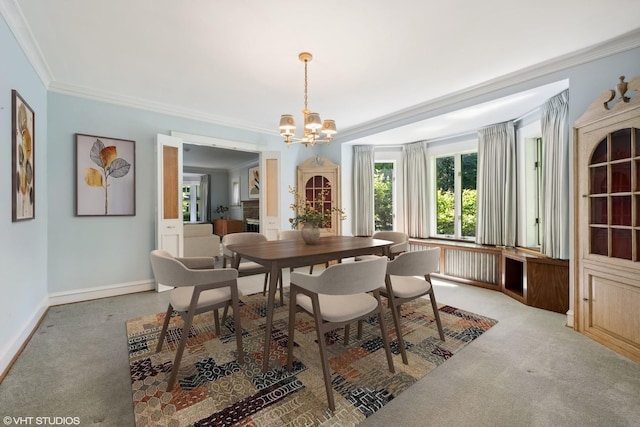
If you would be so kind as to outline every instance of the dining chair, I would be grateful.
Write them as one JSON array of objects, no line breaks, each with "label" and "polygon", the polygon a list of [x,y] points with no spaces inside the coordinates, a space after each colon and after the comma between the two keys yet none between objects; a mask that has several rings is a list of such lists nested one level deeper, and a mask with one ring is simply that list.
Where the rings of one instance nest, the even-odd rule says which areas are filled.
[{"label": "dining chair", "polygon": [[205,257],[183,258],[176,258],[164,250],[153,250],[150,254],[152,268],[155,280],[164,285],[175,287],[170,292],[170,300],[156,349],[156,353],[161,350],[165,339],[171,314],[175,309],[183,319],[183,326],[180,341],[177,348],[166,391],[173,390],[181,360],[195,315],[208,311],[213,311],[216,334],[220,336],[220,324],[218,314],[218,309],[231,305],[233,312],[233,322],[236,338],[238,358],[239,363],[243,363],[244,357],[242,346],[242,333],[239,310],[239,299],[240,293],[237,286],[238,273],[236,269],[230,268],[214,269],[214,258]]},{"label": "dining chair", "polygon": [[[388,257],[392,260],[398,255],[407,251],[408,247],[409,237],[407,233],[394,231],[377,231],[372,236],[373,239],[387,240],[393,242],[393,244],[389,246],[388,253]],[[372,257],[377,255],[365,255],[356,257],[355,260],[358,261]]]},{"label": "dining chair", "polygon": [[328,404],[331,411],[335,411],[335,404],[331,382],[331,377],[325,340],[325,333],[358,320],[367,318],[377,313],[383,343],[390,372],[395,372],[382,311],[379,284],[383,283],[387,267],[387,257],[380,257],[355,263],[336,264],[316,275],[294,271],[291,275],[287,359],[288,370],[291,371],[293,366],[293,356],[295,321],[296,311],[302,310],[312,315],[314,318]]},{"label": "dining chair", "polygon": [[[302,240],[302,232],[299,230],[281,230],[278,234],[278,240],[290,240],[288,241],[295,240]],[[281,294],[283,291],[283,277],[280,271],[279,283]],[[312,275],[314,266],[311,264],[309,272]],[[266,293],[266,282],[263,291],[263,297]],[[294,267],[290,267],[290,273],[294,271]]]},{"label": "dining chair", "polygon": [[380,293],[388,299],[388,305],[391,311],[403,363],[408,364],[407,356],[400,321],[401,305],[424,295],[428,295],[431,303],[440,338],[443,342],[445,338],[433,287],[431,281],[430,274],[439,271],[440,247],[424,250],[402,253],[393,260],[388,261],[384,285],[379,288]]},{"label": "dining chair", "polygon": [[389,246],[389,257],[392,261],[398,254],[408,251],[408,247],[409,237],[407,233],[395,231],[378,231],[373,234],[371,238],[391,241],[395,243]]},{"label": "dining chair", "polygon": [[[227,246],[235,244],[242,244],[262,242],[267,241],[267,237],[262,234],[255,232],[242,232],[240,233],[236,233],[226,234],[222,239],[223,261],[223,267],[226,267],[228,260],[232,267],[233,265],[236,253],[228,249]],[[240,259],[238,270],[239,277],[261,274],[265,274],[263,288],[266,291],[269,278],[269,271],[259,264],[252,261],[244,261]],[[283,296],[281,291],[281,304],[283,304]]]}]

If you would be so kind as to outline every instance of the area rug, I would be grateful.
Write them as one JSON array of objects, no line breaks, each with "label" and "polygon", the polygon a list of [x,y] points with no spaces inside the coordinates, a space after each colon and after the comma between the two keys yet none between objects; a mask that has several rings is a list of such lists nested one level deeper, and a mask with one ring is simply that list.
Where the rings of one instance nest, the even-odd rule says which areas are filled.
[{"label": "area rug", "polygon": [[398,349],[396,334],[389,310],[385,309],[387,326],[396,370],[395,375],[389,372],[375,316],[364,323],[362,338],[357,339],[355,326],[349,344],[345,346],[342,328],[326,335],[336,407],[334,414],[328,409],[313,319],[302,313],[297,313],[293,370],[289,372],[286,367],[288,302],[275,309],[270,369],[265,375],[261,372],[266,298],[258,294],[241,298],[241,317],[245,363],[238,363],[233,325],[229,318],[221,330],[221,336],[216,336],[212,313],[204,313],[195,317],[178,374],[178,382],[171,392],[165,391],[183,324],[179,315],[173,312],[166,341],[160,353],[155,351],[165,313],[153,314],[127,321],[131,376],[136,426],[311,426],[328,425],[341,426],[356,425],[375,412],[494,325],[495,320],[445,305],[438,307],[447,340],[440,341],[430,302],[422,298],[402,306],[402,327],[409,359],[409,365],[403,365]]}]

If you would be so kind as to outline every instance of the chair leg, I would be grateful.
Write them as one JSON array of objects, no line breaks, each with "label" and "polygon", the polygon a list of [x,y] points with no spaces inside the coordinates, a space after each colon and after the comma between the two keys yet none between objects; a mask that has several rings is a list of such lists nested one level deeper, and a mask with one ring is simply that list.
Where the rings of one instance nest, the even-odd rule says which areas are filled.
[{"label": "chair leg", "polygon": [[173,308],[171,304],[169,304],[168,307],[163,324],[163,325],[156,349],[156,353],[160,351],[162,348],[163,343],[165,338]]},{"label": "chair leg", "polygon": [[360,341],[362,338],[363,324],[363,320],[359,320],[358,323],[357,337]]},{"label": "chair leg", "polygon": [[392,294],[388,295],[389,306],[391,310],[393,320],[397,338],[398,344],[402,358],[403,364],[408,364],[408,360],[406,352],[405,345],[402,333],[400,321],[400,304],[396,305],[395,300]]},{"label": "chair leg", "polygon": [[312,297],[313,312],[314,311],[313,315],[315,322],[320,355],[323,371],[323,375],[329,408],[332,412],[335,411],[335,405],[332,387],[331,386],[331,379],[330,370],[328,362],[325,338],[325,333],[322,327],[323,322],[320,316],[320,310],[318,297],[317,294]]},{"label": "chair leg", "polygon": [[296,303],[296,291],[294,287],[291,287],[290,291],[289,310],[288,330],[287,347],[287,368],[290,372],[292,369],[293,350],[294,340],[295,323]]},{"label": "chair leg", "polygon": [[436,301],[434,291],[432,286],[430,290],[428,293],[431,303],[439,333],[440,339],[445,342],[445,337],[439,313],[438,307]]},{"label": "chair leg", "polygon": [[[375,296],[378,301],[378,316],[381,334],[386,355],[389,369],[390,373],[395,373],[394,365],[389,343],[388,335],[386,326],[384,322],[384,318],[380,296],[378,292],[375,292]],[[358,321],[359,329],[360,329],[362,321]]]},{"label": "chair leg", "polygon": [[344,344],[346,347],[349,343],[350,339],[350,324],[346,324],[344,327]]},{"label": "chair leg", "polygon": [[281,305],[284,305],[284,299],[283,280],[283,275],[282,270],[280,270],[279,275],[279,283],[280,297]]},{"label": "chair leg", "polygon": [[215,331],[217,336],[220,336],[220,326],[219,313],[217,308],[213,310],[214,320]]},{"label": "chair leg", "polygon": [[232,304],[232,302],[228,302],[225,306],[224,310],[223,311],[223,315],[221,321],[222,325],[223,324],[227,321],[226,320],[228,314],[228,310],[229,308]]},{"label": "chair leg", "polygon": [[311,265],[309,270],[309,274],[313,274],[313,271],[314,265]]},{"label": "chair leg", "polygon": [[188,338],[188,334],[193,322],[194,313],[191,311],[187,313],[186,318],[184,318],[184,324],[180,341],[176,353],[173,365],[169,379],[166,391],[170,391],[173,389],[176,379],[180,363],[184,350],[186,346],[186,342]]},{"label": "chair leg", "polygon": [[[244,355],[242,343],[242,330],[239,307],[239,297],[236,284],[236,287],[231,289],[231,303],[233,311],[233,318],[234,328],[236,333],[237,351],[238,354],[237,358],[239,364],[244,364]],[[227,311],[229,304],[225,306],[223,321],[226,317]]]}]

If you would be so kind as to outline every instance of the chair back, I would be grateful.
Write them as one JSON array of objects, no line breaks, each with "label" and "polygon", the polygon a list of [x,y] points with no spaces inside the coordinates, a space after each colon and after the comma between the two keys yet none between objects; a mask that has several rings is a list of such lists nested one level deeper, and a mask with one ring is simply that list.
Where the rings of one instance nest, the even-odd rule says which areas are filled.
[{"label": "chair back", "polygon": [[162,250],[153,250],[150,254],[152,269],[155,278],[157,282],[167,286],[179,287],[184,286],[195,286],[231,280],[237,278],[238,274],[237,270],[231,268],[217,269],[201,269],[195,270],[187,268],[185,265],[166,251]]},{"label": "chair back", "polygon": [[281,240],[302,240],[302,234],[300,230],[283,230],[278,233],[278,239]]},{"label": "chair back", "polygon": [[384,284],[386,270],[386,266],[388,261],[386,257],[378,257],[375,259],[369,259],[357,262],[349,263],[336,264],[325,269],[318,277],[316,289],[309,289],[320,294],[339,295],[346,295],[369,292],[378,288]]},{"label": "chair back", "polygon": [[409,238],[407,233],[402,232],[390,231],[380,231],[373,234],[372,238],[377,239],[386,240],[394,242],[395,244],[390,246],[391,253],[397,253],[406,252],[408,249],[408,242]]},{"label": "chair back", "polygon": [[227,234],[222,238],[223,254],[228,257],[233,257],[234,253],[226,248],[228,245],[237,244],[253,243],[267,241],[267,237],[262,234],[255,232],[244,232],[240,233],[235,233]]},{"label": "chair back", "polygon": [[403,253],[396,257],[393,261],[389,261],[387,265],[387,274],[398,276],[424,276],[439,271],[440,253],[440,248],[436,247],[423,250]]},{"label": "chair back", "polygon": [[169,252],[162,250],[153,250],[150,254],[152,269],[156,281],[165,285],[175,287],[189,285],[187,281],[187,267],[172,256]]}]

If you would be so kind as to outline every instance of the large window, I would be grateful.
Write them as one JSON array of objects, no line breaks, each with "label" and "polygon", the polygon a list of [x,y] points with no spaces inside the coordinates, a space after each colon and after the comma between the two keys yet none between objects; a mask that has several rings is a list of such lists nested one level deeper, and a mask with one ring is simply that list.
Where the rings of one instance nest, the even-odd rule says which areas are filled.
[{"label": "large window", "polygon": [[475,238],[476,224],[476,208],[477,152],[463,153],[439,157],[435,159],[436,175],[436,235],[441,237],[469,239]]},{"label": "large window", "polygon": [[374,174],[374,209],[375,231],[392,231],[394,223],[394,162],[376,162]]},{"label": "large window", "polygon": [[201,203],[200,181],[189,181],[185,180],[182,187],[183,195],[182,207],[183,213],[183,222],[197,222],[202,221],[201,212],[202,214]]}]

